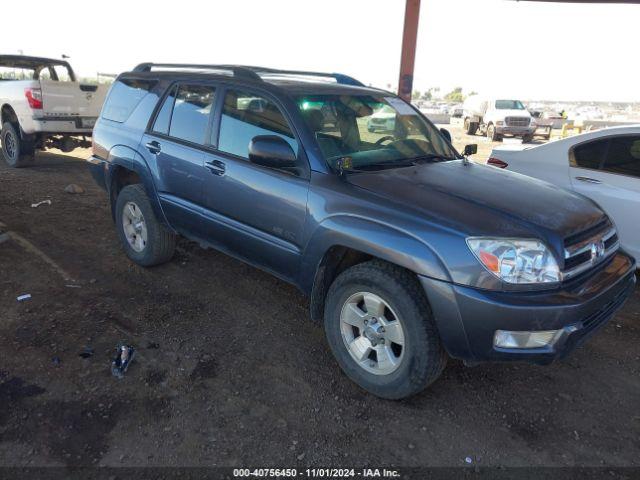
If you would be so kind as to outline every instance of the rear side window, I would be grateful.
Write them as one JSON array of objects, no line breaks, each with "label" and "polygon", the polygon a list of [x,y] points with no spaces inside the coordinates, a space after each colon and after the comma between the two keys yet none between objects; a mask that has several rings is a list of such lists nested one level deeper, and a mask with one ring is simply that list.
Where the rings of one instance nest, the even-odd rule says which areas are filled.
[{"label": "rear side window", "polygon": [[632,176],[640,178],[640,135],[631,135],[625,136],[615,137],[611,139],[602,170],[608,172]]},{"label": "rear side window", "polygon": [[218,149],[248,159],[248,150],[250,142],[254,136],[263,135],[278,135],[290,144],[295,153],[299,150],[295,137],[284,116],[275,104],[269,100],[253,93],[234,90],[228,90],[225,96],[224,104],[220,126]]},{"label": "rear side window", "polygon": [[153,127],[153,131],[161,134],[168,135],[171,118],[172,113],[175,101],[175,97],[176,87],[172,87],[171,90],[165,99],[161,108],[157,116]]},{"label": "rear side window", "polygon": [[199,85],[180,85],[177,90],[170,122],[169,127],[169,136],[194,143],[200,144],[204,144],[207,129],[214,102],[215,88],[211,86]]},{"label": "rear side window", "polygon": [[591,169],[599,169],[607,151],[609,141],[608,138],[582,144],[575,147],[573,151],[573,156],[571,165],[575,167]]},{"label": "rear side window", "polygon": [[115,82],[111,88],[108,98],[103,108],[102,114],[102,118],[121,123],[125,122],[140,102],[153,87],[156,82],[152,80],[126,79],[122,79]]}]

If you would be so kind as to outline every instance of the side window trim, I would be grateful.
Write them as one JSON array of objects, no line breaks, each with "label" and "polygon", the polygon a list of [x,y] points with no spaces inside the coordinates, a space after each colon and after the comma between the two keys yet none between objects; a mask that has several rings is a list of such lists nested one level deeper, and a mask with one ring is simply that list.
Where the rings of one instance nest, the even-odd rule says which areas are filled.
[{"label": "side window trim", "polygon": [[[587,140],[571,146],[569,152],[569,166],[575,168],[579,168],[587,170],[596,171],[603,171],[602,168],[608,153],[611,142],[611,137],[601,137],[593,139]],[[592,168],[579,165],[578,164],[575,157],[575,150],[577,147],[586,146],[592,143],[600,142],[604,140],[606,143],[606,147],[599,161],[598,168]]]},{"label": "side window trim", "polygon": [[248,162],[247,158],[223,151],[218,149],[222,115],[224,106],[224,100],[228,91],[236,90],[245,93],[250,93],[262,97],[275,105],[287,123],[297,145],[297,149],[296,156],[299,162],[303,160],[304,154],[304,149],[298,133],[290,116],[280,101],[268,92],[242,84],[237,85],[225,85],[221,92],[222,101],[220,102],[219,111],[216,111],[217,116],[216,121],[216,130],[211,133],[215,133],[216,147],[216,151]]},{"label": "side window trim", "polygon": [[[173,81],[166,89],[161,98],[158,102],[147,126],[145,133],[163,139],[197,149],[208,151],[215,147],[210,143],[211,130],[213,123],[212,118],[215,114],[219,101],[220,94],[223,89],[219,83],[207,81],[190,81]],[[214,107],[210,113],[204,139],[204,144],[195,143],[160,132],[154,131],[153,128],[166,99],[172,92],[175,93],[167,132],[170,132],[172,123],[175,103],[178,93],[178,89],[183,85],[193,86],[198,85],[208,86],[214,88]]]}]

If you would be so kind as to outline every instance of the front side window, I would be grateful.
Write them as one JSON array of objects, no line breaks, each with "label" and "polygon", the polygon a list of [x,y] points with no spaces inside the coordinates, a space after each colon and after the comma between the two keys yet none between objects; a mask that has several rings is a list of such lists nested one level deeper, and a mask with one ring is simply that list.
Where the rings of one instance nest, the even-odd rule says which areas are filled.
[{"label": "front side window", "polygon": [[169,125],[169,136],[179,139],[198,144],[204,144],[211,111],[213,107],[215,92],[215,88],[211,86],[199,85],[180,85],[177,90],[172,113]]},{"label": "front side window", "polygon": [[577,145],[573,150],[571,166],[590,169],[599,169],[607,151],[609,141],[607,138]]},{"label": "front side window", "polygon": [[496,100],[495,105],[495,109],[518,110],[525,110],[524,105],[518,100]]},{"label": "front side window", "polygon": [[225,97],[220,126],[218,145],[218,150],[248,159],[249,144],[254,137],[260,135],[276,135],[288,142],[294,152],[298,152],[298,145],[294,135],[286,119],[277,106],[271,100],[252,93],[236,90],[228,90]]},{"label": "front side window", "polygon": [[640,135],[630,135],[611,138],[609,146],[602,169],[603,171],[632,176],[640,178]]},{"label": "front side window", "polygon": [[397,97],[389,97],[366,95],[321,95],[302,95],[296,98],[300,111],[308,126],[314,134],[324,156],[330,166],[335,167],[338,159],[349,157],[354,169],[386,167],[419,159],[434,161],[456,159],[457,154],[436,128],[427,122],[409,105]]}]

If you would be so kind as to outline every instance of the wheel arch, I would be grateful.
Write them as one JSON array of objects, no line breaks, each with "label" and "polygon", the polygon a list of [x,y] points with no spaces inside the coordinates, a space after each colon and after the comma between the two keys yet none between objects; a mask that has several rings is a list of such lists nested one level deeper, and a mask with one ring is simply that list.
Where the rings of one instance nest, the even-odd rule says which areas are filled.
[{"label": "wheel arch", "polygon": [[155,215],[165,226],[173,230],[167,220],[161,205],[150,170],[143,158],[138,152],[128,146],[120,145],[116,145],[109,151],[108,160],[109,166],[106,184],[110,202],[112,216],[115,220],[115,206],[117,197],[120,191],[126,186],[132,184],[141,184],[148,196]]},{"label": "wheel arch", "polygon": [[2,124],[4,124],[7,120],[17,125],[19,125],[18,117],[13,108],[10,104],[3,104],[0,108],[0,129]]},{"label": "wheel arch", "polygon": [[421,275],[448,281],[452,280],[443,263],[433,250],[424,242],[406,233],[387,225],[370,220],[345,216],[331,218],[320,225],[305,251],[303,258],[301,272],[302,277],[301,287],[304,292],[310,294],[310,308],[311,318],[315,321],[319,321],[323,318],[326,295],[330,286],[338,275],[351,266],[375,259],[380,260],[405,269],[415,275]]}]

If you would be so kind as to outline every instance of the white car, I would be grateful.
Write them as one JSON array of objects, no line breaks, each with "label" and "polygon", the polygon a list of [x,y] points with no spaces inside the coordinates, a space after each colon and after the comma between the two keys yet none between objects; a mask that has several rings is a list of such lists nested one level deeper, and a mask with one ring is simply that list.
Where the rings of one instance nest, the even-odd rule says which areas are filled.
[{"label": "white car", "polygon": [[70,65],[65,61],[53,59],[15,55],[0,55],[0,125],[3,157],[11,167],[20,167],[28,165],[33,159],[36,149],[57,148],[67,152],[79,147],[89,147],[92,130],[105,98],[108,86],[79,83]]},{"label": "white car", "polygon": [[616,224],[621,244],[640,263],[640,125],[602,129],[536,146],[506,145],[494,148],[487,163],[496,167],[504,168],[549,182],[553,184],[582,194],[592,199],[605,209]]},{"label": "white car", "polygon": [[368,118],[367,130],[372,133],[378,131],[392,131],[395,129],[396,113],[393,109],[385,105]]}]

